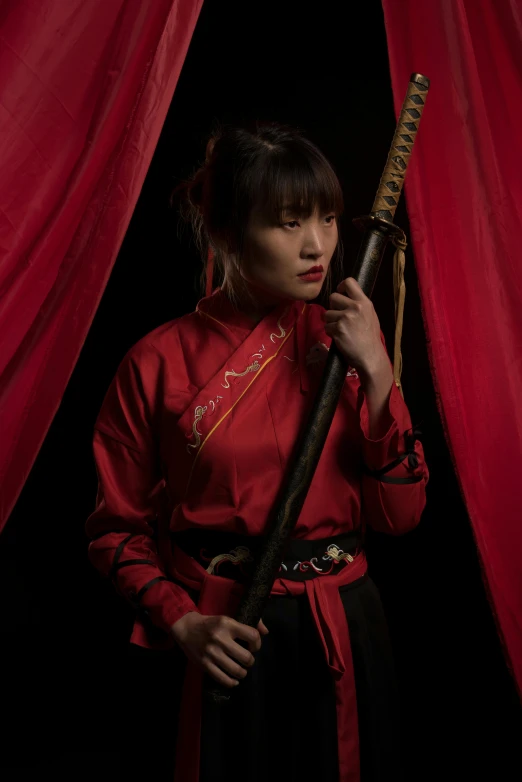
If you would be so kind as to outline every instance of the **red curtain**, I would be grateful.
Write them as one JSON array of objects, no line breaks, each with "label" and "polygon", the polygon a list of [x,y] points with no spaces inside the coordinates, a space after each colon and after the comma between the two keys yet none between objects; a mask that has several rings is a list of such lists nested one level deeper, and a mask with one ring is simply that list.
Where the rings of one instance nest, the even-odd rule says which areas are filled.
[{"label": "red curtain", "polygon": [[95,313],[135,205],[163,125],[203,0],[3,0],[0,13],[0,418],[3,427],[0,442],[0,531],[13,507],[55,413]]},{"label": "red curtain", "polygon": [[[472,524],[490,597],[510,665],[522,691],[522,344],[522,266],[520,248],[522,233],[522,2],[516,0],[383,0],[396,111],[402,103],[410,72],[422,72],[432,81],[406,184],[406,194],[433,375],[445,429]],[[441,574],[457,565],[446,544],[441,551]],[[440,522],[445,541],[451,541],[451,507]]]}]

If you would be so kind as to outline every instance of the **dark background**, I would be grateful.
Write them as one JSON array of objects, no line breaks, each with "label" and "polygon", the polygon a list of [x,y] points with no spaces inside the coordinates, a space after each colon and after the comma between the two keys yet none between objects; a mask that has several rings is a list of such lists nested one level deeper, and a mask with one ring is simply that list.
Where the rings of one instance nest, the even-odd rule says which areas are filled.
[{"label": "dark background", "polygon": [[[199,261],[187,227],[181,226],[169,203],[170,192],[204,157],[205,143],[215,120],[234,122],[255,118],[295,124],[323,149],[338,171],[346,197],[346,215],[342,229],[346,249],[345,276],[359,240],[350,218],[369,212],[395,125],[382,9],[376,0],[348,8],[348,4],[317,4],[312,13],[304,4],[217,2],[206,0],[169,113],[133,217],[100,306],[54,422],[0,542],[0,571],[3,716],[8,722],[2,759],[5,780],[30,779],[38,765],[58,779],[117,779],[120,739],[119,697],[123,688],[144,686],[124,665],[132,612],[88,564],[84,523],[95,502],[96,478],[91,452],[92,426],[107,387],[123,355],[140,337],[160,324],[193,309],[198,299]],[[404,714],[404,746],[408,782],[441,779],[522,779],[522,765],[518,751],[522,724],[519,704],[504,661],[482,581],[473,537],[442,431],[429,369],[413,259],[408,253],[405,331],[403,340],[405,393],[415,424],[420,422],[431,475],[427,507],[418,530],[398,540],[374,535],[369,542],[370,568],[383,593],[395,646]],[[390,254],[382,268],[374,298],[390,348],[393,336],[393,302]],[[409,230],[404,201],[395,222]],[[141,715],[136,714],[135,729],[139,741]]]}]

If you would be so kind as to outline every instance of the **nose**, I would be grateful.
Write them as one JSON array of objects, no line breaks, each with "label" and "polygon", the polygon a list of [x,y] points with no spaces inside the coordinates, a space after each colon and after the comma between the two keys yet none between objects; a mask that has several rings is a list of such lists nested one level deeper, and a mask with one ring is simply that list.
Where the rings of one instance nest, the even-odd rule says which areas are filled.
[{"label": "nose", "polygon": [[325,254],[324,237],[319,226],[309,225],[304,235],[301,255],[303,258],[315,260],[320,258]]}]

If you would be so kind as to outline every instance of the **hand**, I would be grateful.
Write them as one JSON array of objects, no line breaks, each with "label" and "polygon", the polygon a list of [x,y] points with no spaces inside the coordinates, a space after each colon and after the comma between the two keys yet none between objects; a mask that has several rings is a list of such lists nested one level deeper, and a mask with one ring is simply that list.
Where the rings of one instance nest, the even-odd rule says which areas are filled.
[{"label": "hand", "polygon": [[[205,616],[195,612],[189,612],[173,625],[171,631],[176,641],[190,660],[198,664],[218,683],[229,688],[236,686],[247,674],[247,669],[254,664],[254,653],[261,648],[261,635],[269,634],[266,627],[261,620],[257,629],[242,624],[227,616]],[[237,638],[248,644],[248,650],[235,642]]]},{"label": "hand", "polygon": [[370,375],[389,364],[388,358],[380,337],[380,324],[372,302],[364,293],[355,279],[350,277],[341,282],[337,288],[337,292],[330,295],[330,305],[332,309],[325,311],[325,331],[336,343],[340,351],[353,367],[363,374]]}]

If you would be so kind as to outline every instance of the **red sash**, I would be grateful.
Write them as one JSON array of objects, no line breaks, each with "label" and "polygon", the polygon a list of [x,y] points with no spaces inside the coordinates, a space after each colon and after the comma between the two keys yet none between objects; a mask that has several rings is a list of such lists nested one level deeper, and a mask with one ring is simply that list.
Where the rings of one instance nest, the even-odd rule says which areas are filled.
[{"label": "red sash", "polygon": [[[349,634],[345,612],[339,593],[339,587],[354,582],[366,573],[367,565],[364,553],[360,553],[336,575],[319,577],[302,582],[277,579],[271,593],[275,595],[299,595],[306,594],[327,662],[335,681],[339,766],[339,782],[360,782],[359,739],[355,683]],[[188,662],[181,705],[176,757],[175,782],[199,782],[202,682],[202,672],[198,666]],[[173,575],[188,587],[200,591],[198,610],[205,615],[234,615],[242,593],[242,586],[232,580],[209,574],[192,558],[176,546],[173,559]]]}]

